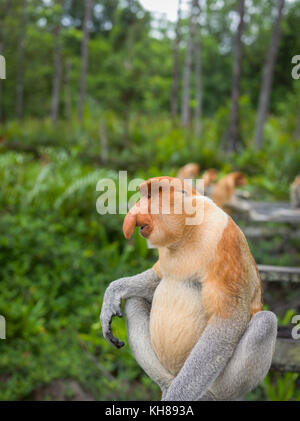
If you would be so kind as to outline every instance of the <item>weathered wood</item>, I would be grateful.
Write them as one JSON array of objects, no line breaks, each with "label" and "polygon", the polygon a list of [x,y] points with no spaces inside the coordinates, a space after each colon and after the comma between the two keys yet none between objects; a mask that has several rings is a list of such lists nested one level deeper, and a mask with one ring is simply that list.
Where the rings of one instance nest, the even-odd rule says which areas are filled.
[{"label": "weathered wood", "polygon": [[255,202],[249,201],[250,208],[249,215],[251,221],[264,222],[279,222],[296,223],[300,223],[300,208],[292,208],[289,202]]},{"label": "weathered wood", "polygon": [[300,373],[300,340],[286,339],[278,337],[276,343],[274,356],[273,357],[271,369],[275,371],[288,372],[288,371]]},{"label": "weathered wood", "polygon": [[247,200],[239,199],[237,196],[231,203],[226,205],[228,207],[235,213],[242,216],[251,221],[258,222],[278,222],[294,224],[300,224],[300,208],[292,208],[290,202],[259,202]]},{"label": "weathered wood", "polygon": [[267,265],[258,265],[258,269],[260,274],[263,281],[271,282],[275,281],[286,282],[300,282],[300,268],[294,267],[273,266]]},{"label": "weathered wood", "polygon": [[261,226],[250,226],[243,228],[244,235],[248,238],[271,238],[275,236],[280,236],[281,238],[285,238],[296,239],[300,238],[300,230],[291,229],[287,228],[272,228]]}]

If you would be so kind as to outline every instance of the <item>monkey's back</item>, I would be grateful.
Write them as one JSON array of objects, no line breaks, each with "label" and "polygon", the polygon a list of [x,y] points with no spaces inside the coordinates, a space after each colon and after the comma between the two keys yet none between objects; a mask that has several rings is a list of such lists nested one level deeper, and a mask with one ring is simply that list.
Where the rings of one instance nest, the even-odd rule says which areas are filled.
[{"label": "monkey's back", "polygon": [[176,375],[180,369],[205,328],[207,323],[207,318],[202,305],[201,288],[201,283],[196,279],[191,278],[182,282],[174,281],[170,279],[163,279],[160,283],[155,292],[153,299],[150,317],[150,330],[152,345],[160,361],[171,374]]}]

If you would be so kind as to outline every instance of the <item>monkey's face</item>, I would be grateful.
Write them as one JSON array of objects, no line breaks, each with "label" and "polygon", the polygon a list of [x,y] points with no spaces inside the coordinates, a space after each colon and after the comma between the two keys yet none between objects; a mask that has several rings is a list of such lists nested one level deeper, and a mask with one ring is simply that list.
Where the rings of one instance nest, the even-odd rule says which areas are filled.
[{"label": "monkey's face", "polygon": [[[189,184],[178,179],[167,177],[152,178],[140,186],[141,199],[129,212],[124,219],[123,230],[125,238],[129,239],[134,231],[135,225],[139,227],[141,235],[150,240],[153,245],[158,246],[168,246],[178,241],[181,237],[185,228],[187,215],[186,208],[186,202],[191,201],[196,192]],[[188,208],[190,217],[192,213]]]}]

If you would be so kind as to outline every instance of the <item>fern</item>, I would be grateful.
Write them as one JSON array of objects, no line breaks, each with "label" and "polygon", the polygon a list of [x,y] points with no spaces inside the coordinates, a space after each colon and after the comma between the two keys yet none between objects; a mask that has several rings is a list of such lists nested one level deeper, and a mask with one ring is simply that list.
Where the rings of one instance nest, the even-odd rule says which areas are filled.
[{"label": "fern", "polygon": [[42,189],[43,183],[46,179],[48,175],[52,169],[52,165],[50,164],[46,165],[48,166],[43,167],[38,176],[34,186],[32,190],[28,193],[27,198],[27,202],[29,205],[32,201],[38,194]]},{"label": "fern", "polygon": [[97,170],[85,176],[81,176],[70,184],[66,190],[55,200],[54,207],[58,210],[64,202],[69,198],[79,191],[85,191],[88,187],[92,186],[96,186],[97,182],[102,178],[107,178],[116,179],[116,173],[113,171]]}]

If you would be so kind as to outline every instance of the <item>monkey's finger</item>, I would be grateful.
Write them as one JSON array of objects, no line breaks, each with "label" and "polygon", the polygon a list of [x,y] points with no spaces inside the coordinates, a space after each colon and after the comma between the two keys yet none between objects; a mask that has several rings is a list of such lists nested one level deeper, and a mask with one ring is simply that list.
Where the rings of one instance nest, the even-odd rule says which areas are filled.
[{"label": "monkey's finger", "polygon": [[117,348],[119,349],[123,347],[126,344],[122,341],[120,341],[115,337],[114,337],[111,331],[108,331],[106,336],[109,342]]},{"label": "monkey's finger", "polygon": [[110,325],[111,321],[107,330],[105,336],[108,341],[113,345],[119,349],[125,345],[126,344],[122,341],[119,341],[112,333],[111,327]]}]

